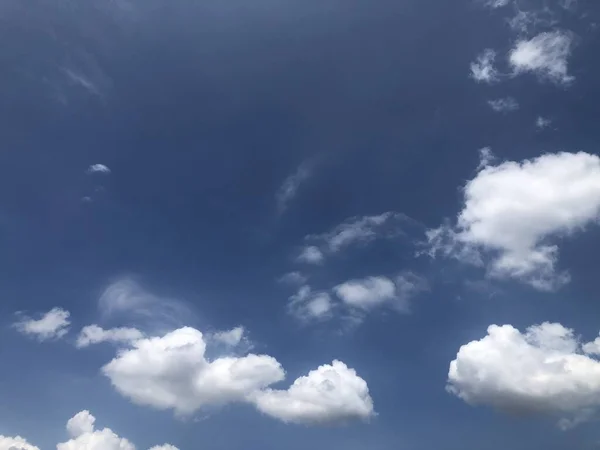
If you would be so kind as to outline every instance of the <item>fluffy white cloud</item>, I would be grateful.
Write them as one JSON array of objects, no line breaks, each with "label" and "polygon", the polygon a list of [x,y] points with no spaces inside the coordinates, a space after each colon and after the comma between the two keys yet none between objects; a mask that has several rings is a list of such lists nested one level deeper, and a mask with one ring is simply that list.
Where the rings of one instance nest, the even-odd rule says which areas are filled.
[{"label": "fluffy white cloud", "polygon": [[491,109],[496,112],[501,112],[505,113],[515,111],[519,109],[519,104],[514,98],[510,97],[505,98],[490,100],[487,102]]},{"label": "fluffy white cloud", "polygon": [[227,331],[221,331],[212,335],[213,339],[228,346],[233,347],[237,346],[241,342],[244,337],[245,330],[243,326],[239,326]]},{"label": "fluffy white cloud", "polygon": [[188,415],[204,407],[244,400],[250,393],[284,379],[284,372],[280,364],[271,356],[250,354],[243,357],[224,357],[209,361],[205,357],[206,345],[202,332],[186,326],[162,336],[139,340],[133,343],[133,347],[122,351],[110,362],[103,367],[102,371],[111,381],[118,392],[136,403],[162,409],[173,409],[178,415]]},{"label": "fluffy white cloud", "polygon": [[574,77],[568,74],[568,59],[571,53],[572,37],[569,33],[562,31],[556,31],[541,33],[529,40],[519,40],[509,54],[509,61],[515,74],[519,74],[525,72],[532,72],[542,78],[547,79],[553,82],[565,84],[573,81]]},{"label": "fluffy white cloud", "polygon": [[155,446],[149,449],[150,450],[179,450],[178,448],[170,444],[163,444],[165,445]]},{"label": "fluffy white cloud", "polygon": [[112,172],[111,171],[106,165],[102,164],[93,164],[88,167],[87,172],[89,174],[99,173],[102,174],[109,174]]},{"label": "fluffy white cloud", "polygon": [[0,450],[40,450],[39,447],[30,444],[23,438],[19,436],[11,437],[0,435]]},{"label": "fluffy white cloud", "polygon": [[308,246],[303,248],[301,252],[297,258],[298,261],[309,264],[321,264],[324,259],[324,255],[318,247],[314,246]]},{"label": "fluffy white cloud", "polygon": [[510,325],[489,327],[487,336],[462,346],[455,359],[450,363],[447,390],[471,405],[484,405],[508,412],[518,412],[541,413],[567,416],[559,423],[562,428],[574,425],[588,417],[600,406],[600,362],[583,352],[590,349],[590,343],[581,347],[572,330],[557,323],[545,323],[528,328],[524,334]]},{"label": "fluffy white cloud", "polygon": [[492,49],[485,49],[470,66],[470,76],[476,81],[490,84],[499,81],[499,74],[494,65],[496,56],[496,52]]},{"label": "fluffy white cloud", "polygon": [[25,317],[15,323],[14,327],[21,333],[32,336],[41,341],[52,339],[59,339],[68,333],[70,323],[69,319],[70,313],[62,308],[56,307],[41,316],[41,318],[36,319]]},{"label": "fluffy white cloud", "polygon": [[598,156],[585,153],[564,153],[546,154],[536,158],[519,162],[508,161],[495,166],[489,165],[482,168],[473,179],[468,181],[464,189],[464,205],[455,226],[443,226],[427,233],[432,256],[441,253],[475,265],[487,263],[488,275],[497,278],[517,278],[541,290],[554,290],[569,281],[568,274],[555,271],[559,247],[551,240],[572,235],[597,221],[600,213],[600,160]]},{"label": "fluffy white cloud", "polygon": [[119,343],[127,343],[135,341],[144,337],[144,335],[139,329],[123,327],[110,329],[104,329],[97,325],[93,324],[84,327],[80,332],[77,338],[76,345],[79,348],[83,348],[93,344],[104,342]]},{"label": "fluffy white cloud", "polygon": [[312,371],[308,375],[296,379],[288,390],[275,390],[269,389],[258,392],[253,397],[253,402],[260,411],[270,416],[289,423],[308,424],[342,423],[352,420],[367,420],[375,414],[367,383],[357,375],[354,369],[350,369],[343,363],[339,361],[333,361],[331,365],[323,365]]},{"label": "fluffy white cloud", "polygon": [[389,305],[396,310],[402,312],[408,312],[410,305],[409,303],[410,299],[420,292],[429,288],[427,282],[422,278],[409,272],[399,275],[394,281],[384,276],[373,276],[362,279],[351,280],[336,286],[334,290],[336,294],[347,306],[363,310],[368,310],[385,305]]},{"label": "fluffy white cloud", "polygon": [[327,319],[331,316],[334,306],[330,296],[327,292],[312,292],[310,286],[304,285],[298,289],[297,293],[293,295],[289,298],[288,308],[288,312],[297,318],[306,321]]},{"label": "fluffy white cloud", "polygon": [[277,205],[278,210],[280,213],[284,212],[288,205],[296,195],[303,182],[310,178],[311,172],[307,163],[302,163],[295,172],[287,178],[279,189],[276,195]]}]

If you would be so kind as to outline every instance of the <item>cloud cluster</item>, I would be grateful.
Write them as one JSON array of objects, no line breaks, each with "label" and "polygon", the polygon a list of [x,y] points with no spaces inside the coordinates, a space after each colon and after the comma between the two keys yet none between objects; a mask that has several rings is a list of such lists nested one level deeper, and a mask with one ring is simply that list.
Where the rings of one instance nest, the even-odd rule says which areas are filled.
[{"label": "cloud cluster", "polygon": [[447,390],[471,405],[483,405],[511,413],[536,413],[563,416],[559,425],[564,428],[584,420],[600,407],[600,362],[589,354],[596,354],[597,342],[581,345],[572,330],[558,323],[545,323],[528,328],[523,334],[511,325],[490,325],[485,337],[462,346],[449,368]]},{"label": "cloud cluster", "polygon": [[366,419],[374,413],[366,382],[340,362],[336,361],[330,366],[325,365],[294,382],[288,390],[273,390],[268,387],[285,379],[285,372],[277,359],[267,355],[226,356],[210,360],[206,357],[206,342],[202,333],[192,327],[183,327],[160,337],[144,338],[119,351],[116,357],[102,368],[102,372],[108,377],[117,391],[137,404],[149,406],[164,410],[173,410],[177,415],[186,416],[198,411],[236,402],[253,404],[261,411],[273,417],[287,422],[300,423],[316,423],[345,421],[357,418]]},{"label": "cloud cluster", "polygon": [[[66,429],[71,439],[65,442],[57,444],[56,449],[59,450],[136,450],[136,447],[128,440],[119,436],[109,428],[104,428],[100,430],[95,430],[95,418],[89,411],[85,410],[79,412],[67,422]],[[40,450],[39,448],[30,444],[24,439],[20,437],[10,437],[0,436],[0,450]],[[171,444],[165,444],[160,446],[154,446],[149,450],[180,450]]]},{"label": "cloud cluster", "polygon": [[569,281],[568,273],[556,270],[559,249],[558,245],[559,239],[574,235],[589,225],[596,223],[600,213],[600,157],[583,152],[575,153],[562,153],[546,154],[533,159],[519,162],[507,161],[497,165],[487,165],[480,169],[474,178],[468,181],[463,189],[464,203],[454,225],[447,225],[428,231],[427,236],[431,255],[442,254],[473,264],[486,266],[488,275],[497,278],[515,278],[542,290],[554,290]]},{"label": "cloud cluster", "polygon": [[70,322],[69,317],[71,313],[61,308],[55,307],[41,316],[38,320],[25,316],[15,323],[14,326],[18,331],[26,335],[32,336],[40,341],[44,341],[54,339],[59,339],[68,333]]}]

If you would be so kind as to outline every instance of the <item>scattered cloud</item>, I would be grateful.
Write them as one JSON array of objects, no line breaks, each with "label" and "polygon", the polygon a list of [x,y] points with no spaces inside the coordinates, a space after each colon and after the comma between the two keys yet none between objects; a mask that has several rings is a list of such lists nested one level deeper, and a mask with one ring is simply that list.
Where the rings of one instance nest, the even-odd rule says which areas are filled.
[{"label": "scattered cloud", "polygon": [[227,331],[218,332],[212,335],[214,340],[223,344],[230,347],[234,347],[240,344],[243,338],[244,340],[245,329],[243,326],[239,326]]},{"label": "scattered cloud", "polygon": [[56,306],[46,313],[42,315],[39,319],[35,319],[25,316],[20,320],[14,323],[14,327],[23,334],[34,337],[40,341],[59,339],[68,333],[70,322],[69,318],[70,312]]},{"label": "scattered cloud", "polygon": [[484,147],[478,150],[479,154],[480,160],[479,164],[477,168],[478,171],[492,164],[496,159],[496,158],[492,151],[491,147]]},{"label": "scattered cloud", "polygon": [[297,261],[309,264],[320,264],[324,261],[324,256],[321,250],[316,246],[307,246],[302,249],[301,253],[297,256]]},{"label": "scattered cloud", "polygon": [[375,415],[373,404],[366,382],[356,374],[355,370],[348,368],[343,362],[333,361],[331,365],[323,365],[312,371],[308,375],[299,378],[286,390],[276,390],[268,389],[257,392],[252,398],[258,410],[283,422],[309,425],[316,424],[337,424],[357,420],[367,420]]},{"label": "scattered cloud", "polygon": [[470,66],[470,76],[476,81],[490,84],[499,81],[499,74],[494,65],[496,56],[496,52],[492,49],[485,49]]},{"label": "scattered cloud", "polygon": [[517,101],[512,97],[507,97],[505,98],[501,98],[492,100],[488,100],[488,104],[494,112],[499,112],[506,113],[515,111],[519,109],[519,105]]},{"label": "scattered cloud", "polygon": [[108,342],[120,344],[125,343],[130,343],[143,338],[144,334],[139,329],[123,327],[110,329],[104,329],[97,325],[93,324],[84,327],[78,336],[76,342],[76,347],[81,348],[87,347],[93,344]]},{"label": "scattered cloud", "polygon": [[512,0],[480,0],[484,5],[493,9],[502,7],[507,6],[510,2]]},{"label": "scattered cloud", "polygon": [[311,175],[311,171],[307,163],[303,163],[297,168],[296,172],[289,176],[283,183],[276,194],[277,208],[280,213],[283,213],[287,208],[289,204],[296,196],[299,189],[304,182],[309,179]]},{"label": "scattered cloud", "polygon": [[428,289],[428,284],[424,279],[410,272],[406,272],[392,280],[384,276],[373,276],[362,279],[351,280],[336,286],[333,290],[346,306],[360,310],[366,311],[386,305],[400,312],[408,312],[410,308],[410,300],[420,292]]},{"label": "scattered cloud", "polygon": [[571,53],[572,45],[572,34],[564,31],[555,31],[551,32],[543,32],[528,40],[519,40],[509,54],[509,62],[513,69],[515,75],[527,72],[535,73],[539,78],[546,79],[559,84],[567,84],[573,81],[574,77],[568,74],[568,59]]},{"label": "scattered cloud", "polygon": [[308,278],[298,271],[293,271],[285,274],[277,280],[281,283],[291,285],[300,285],[305,284]]},{"label": "scattered cloud", "polygon": [[447,224],[427,232],[430,255],[443,254],[471,264],[487,266],[488,275],[497,278],[514,278],[529,284],[540,290],[554,290],[569,281],[569,273],[556,271],[559,247],[551,241],[572,235],[597,221],[600,211],[600,157],[583,152],[575,153],[546,154],[533,159],[520,162],[507,161],[495,166],[486,166],[471,180],[467,182],[463,190],[464,204],[454,226]]},{"label": "scattered cloud", "polygon": [[528,328],[524,334],[510,325],[490,325],[485,337],[462,346],[455,359],[450,363],[447,390],[469,404],[488,406],[510,413],[537,413],[564,416],[558,425],[564,428],[575,425],[589,417],[600,405],[600,362],[588,355],[591,343],[581,346],[573,331],[558,323],[544,323]]},{"label": "scattered cloud", "polygon": [[89,174],[93,174],[97,173],[101,174],[105,174],[107,175],[111,173],[111,171],[106,165],[102,164],[93,164],[88,167],[87,172]]},{"label": "scattered cloud", "polygon": [[304,321],[310,321],[327,319],[331,317],[334,307],[331,297],[327,292],[312,292],[310,286],[304,285],[298,289],[297,293],[291,296],[288,303],[288,312],[297,318]]},{"label": "scattered cloud", "polygon": [[551,119],[540,116],[539,115],[536,119],[536,128],[541,130],[546,128],[550,126],[552,123]]}]

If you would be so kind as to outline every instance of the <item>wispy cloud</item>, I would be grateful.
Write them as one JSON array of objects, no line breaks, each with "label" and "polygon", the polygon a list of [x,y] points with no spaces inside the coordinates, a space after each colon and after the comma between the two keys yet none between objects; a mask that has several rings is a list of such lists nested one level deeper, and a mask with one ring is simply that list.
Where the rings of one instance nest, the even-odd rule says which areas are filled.
[{"label": "wispy cloud", "polygon": [[306,321],[318,321],[331,318],[334,306],[331,297],[328,293],[323,291],[313,292],[308,284],[299,288],[297,292],[289,298],[288,305],[288,312],[299,320]]},{"label": "wispy cloud", "polygon": [[287,177],[277,192],[276,195],[277,208],[279,213],[283,213],[287,208],[289,204],[296,196],[298,191],[303,183],[311,177],[312,171],[310,164],[304,161],[297,169],[294,173]]},{"label": "wispy cloud", "polygon": [[544,129],[548,127],[552,124],[552,120],[548,118],[546,118],[542,116],[538,116],[536,119],[536,128],[542,130],[540,129]]},{"label": "wispy cloud", "polygon": [[324,256],[321,250],[316,246],[306,246],[301,250],[300,254],[296,258],[298,262],[310,264],[320,264],[324,261]]},{"label": "wispy cloud", "polygon": [[485,49],[470,66],[470,76],[476,81],[490,84],[499,81],[499,74],[494,65],[496,56],[496,52],[492,49]]},{"label": "wispy cloud", "polygon": [[111,172],[110,168],[103,164],[93,164],[88,167],[88,168],[86,172],[89,174],[94,174],[98,173],[101,174],[105,174],[107,175],[111,173]]},{"label": "wispy cloud", "polygon": [[25,316],[20,320],[14,323],[14,327],[20,332],[26,335],[32,336],[40,341],[44,341],[54,339],[59,339],[68,333],[70,322],[70,312],[59,307],[55,307],[41,316],[39,319],[36,319]]},{"label": "wispy cloud", "polygon": [[512,97],[505,97],[507,98],[502,98],[491,100],[487,102],[490,107],[493,111],[498,112],[506,113],[515,111],[519,109],[519,105],[517,101]]}]

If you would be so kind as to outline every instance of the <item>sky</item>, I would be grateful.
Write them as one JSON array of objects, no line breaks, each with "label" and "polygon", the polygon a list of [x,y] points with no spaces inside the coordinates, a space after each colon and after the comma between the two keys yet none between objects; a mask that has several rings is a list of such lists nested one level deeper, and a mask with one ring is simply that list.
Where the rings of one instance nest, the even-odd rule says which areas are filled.
[{"label": "sky", "polygon": [[0,450],[231,450],[235,449],[458,450],[600,449],[600,307],[598,295],[600,195],[599,106],[600,5],[590,0],[253,0],[88,0],[3,0],[0,4],[0,249]]}]

